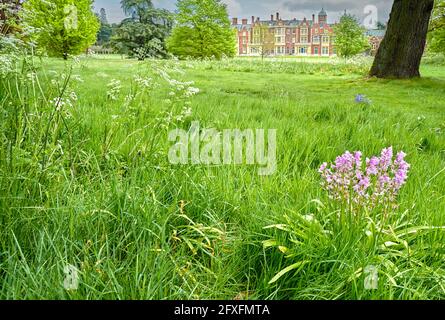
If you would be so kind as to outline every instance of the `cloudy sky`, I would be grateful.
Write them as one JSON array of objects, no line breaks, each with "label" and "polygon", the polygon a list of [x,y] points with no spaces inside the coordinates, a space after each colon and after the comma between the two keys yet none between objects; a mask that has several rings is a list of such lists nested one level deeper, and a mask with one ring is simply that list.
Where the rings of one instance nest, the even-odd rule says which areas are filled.
[{"label": "cloudy sky", "polygon": [[[252,16],[258,16],[264,19],[270,19],[270,15],[279,11],[283,19],[291,19],[295,18],[300,19],[304,17],[311,18],[312,14],[316,14],[323,8],[327,11],[329,18],[329,22],[333,23],[337,21],[345,9],[349,12],[354,14],[361,19],[367,14],[364,13],[366,6],[373,5],[378,9],[378,21],[387,22],[393,1],[391,0],[222,0],[228,5],[228,9],[230,17],[249,18]],[[98,12],[101,8],[106,8],[108,17],[111,22],[119,22],[124,16],[119,4],[120,0],[95,0],[95,8]],[[153,0],[156,6],[171,10],[175,10],[175,0]]]}]

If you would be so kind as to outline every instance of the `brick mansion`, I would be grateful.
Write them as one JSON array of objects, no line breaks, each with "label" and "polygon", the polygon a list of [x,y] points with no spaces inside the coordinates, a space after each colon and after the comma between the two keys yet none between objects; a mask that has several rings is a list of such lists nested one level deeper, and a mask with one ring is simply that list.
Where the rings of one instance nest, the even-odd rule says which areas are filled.
[{"label": "brick mansion", "polygon": [[[232,19],[232,26],[236,29],[238,37],[237,42],[237,54],[240,56],[278,56],[282,55],[313,56],[332,56],[336,55],[334,24],[329,24],[327,12],[323,8],[318,14],[317,18],[314,13],[311,20],[305,18],[302,20],[285,20],[281,19],[280,14],[271,15],[270,20],[261,20],[252,16],[251,21],[243,18],[240,22],[237,17]],[[367,33],[371,46],[370,54],[375,54],[384,36],[385,30],[369,30]]]}]

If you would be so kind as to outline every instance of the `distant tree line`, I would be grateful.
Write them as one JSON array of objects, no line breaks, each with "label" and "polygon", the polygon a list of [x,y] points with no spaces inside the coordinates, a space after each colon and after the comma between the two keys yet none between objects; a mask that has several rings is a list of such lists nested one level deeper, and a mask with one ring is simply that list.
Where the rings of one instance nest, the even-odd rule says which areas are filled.
[{"label": "distant tree line", "polygon": [[113,48],[116,52],[143,60],[149,57],[157,57],[164,58],[172,54],[179,57],[189,57],[198,58],[209,57],[220,58],[224,56],[235,56],[236,41],[234,32],[231,27],[226,6],[219,0],[179,0],[177,4],[178,10],[176,15],[164,9],[156,9],[151,0],[121,0],[121,6],[128,17],[118,24],[110,25],[103,8],[97,15],[101,25],[97,39],[97,45]]},{"label": "distant tree line", "polygon": [[[27,38],[37,44],[38,50],[43,51],[52,56],[67,58],[85,51],[94,44],[113,49],[117,52],[142,60],[151,57],[163,58],[173,55],[182,58],[212,58],[233,57],[236,52],[236,33],[232,28],[228,17],[227,6],[220,0],[178,0],[176,13],[154,7],[152,0],[121,0],[121,6],[128,17],[117,24],[110,24],[104,9],[97,13],[93,14],[93,0],[0,0],[0,36],[7,37],[27,30]],[[420,76],[419,67],[426,46],[430,52],[445,53],[445,0],[394,0],[390,18],[388,25],[378,24],[378,29],[386,29],[386,34],[378,51],[370,75],[380,77],[395,77],[407,78]],[[345,14],[336,26],[336,43],[337,51],[340,56],[349,57],[365,51],[368,45],[363,33],[363,29],[354,17]]]}]

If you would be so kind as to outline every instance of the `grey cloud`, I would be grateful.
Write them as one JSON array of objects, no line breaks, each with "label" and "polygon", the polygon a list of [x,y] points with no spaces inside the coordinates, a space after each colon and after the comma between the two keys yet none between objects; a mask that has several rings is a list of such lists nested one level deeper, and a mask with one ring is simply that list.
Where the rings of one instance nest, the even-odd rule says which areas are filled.
[{"label": "grey cloud", "polygon": [[334,15],[338,15],[346,10],[360,18],[364,16],[363,10],[368,5],[373,5],[377,7],[379,12],[379,19],[383,21],[387,20],[392,7],[393,1],[385,0],[323,0],[319,1],[301,0],[287,0],[283,2],[283,7],[291,12],[299,12],[309,10],[316,12],[323,8],[328,12],[334,13]]},{"label": "grey cloud", "polygon": [[[337,21],[345,9],[360,18],[363,18],[363,10],[366,5],[375,5],[379,11],[379,21],[387,22],[393,1],[391,0],[225,0],[223,1],[231,3],[230,9],[230,15],[248,18],[252,16],[268,19],[270,15],[279,11],[284,19],[301,18],[305,17],[310,18],[313,13],[317,14],[323,8],[327,11],[330,22]],[[103,7],[107,9],[109,16],[113,22],[118,22],[124,16],[119,4],[120,0],[95,0],[95,7],[99,8]],[[156,6],[171,10],[175,10],[175,0],[154,0]]]}]

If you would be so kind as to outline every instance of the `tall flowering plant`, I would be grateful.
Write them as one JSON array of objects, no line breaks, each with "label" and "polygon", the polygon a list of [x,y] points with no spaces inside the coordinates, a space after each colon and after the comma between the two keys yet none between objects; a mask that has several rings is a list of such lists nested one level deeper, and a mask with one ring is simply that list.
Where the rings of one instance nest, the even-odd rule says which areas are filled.
[{"label": "tall flowering plant", "polygon": [[362,152],[358,151],[353,153],[347,152],[337,158],[333,164],[323,163],[319,170],[323,180],[322,184],[324,189],[328,191],[330,198],[346,204],[355,211],[360,208],[371,210],[377,207],[382,207],[386,211],[397,207],[397,197],[402,187],[406,184],[410,166],[405,160],[406,154],[400,151],[394,158],[393,147],[382,150],[380,157],[376,156],[363,160]]}]

